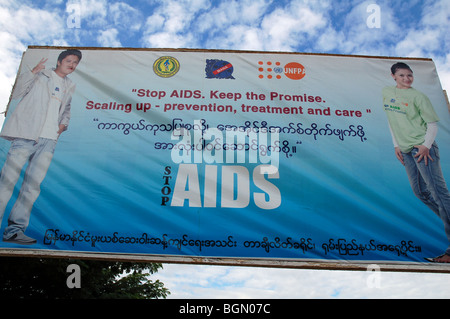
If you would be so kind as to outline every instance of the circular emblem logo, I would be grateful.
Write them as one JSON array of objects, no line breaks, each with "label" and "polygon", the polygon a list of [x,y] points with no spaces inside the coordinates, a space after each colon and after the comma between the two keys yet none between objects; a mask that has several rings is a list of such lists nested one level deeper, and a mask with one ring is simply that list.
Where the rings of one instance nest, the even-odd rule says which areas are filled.
[{"label": "circular emblem logo", "polygon": [[283,73],[283,68],[278,66],[274,67],[273,70],[274,72],[279,74],[282,73]]},{"label": "circular emblem logo", "polygon": [[284,72],[287,77],[293,80],[298,80],[302,79],[305,75],[305,69],[303,65],[299,63],[295,62],[291,62],[291,63],[286,64],[284,68]]},{"label": "circular emblem logo", "polygon": [[173,57],[167,56],[166,56],[158,58],[154,63],[153,66],[154,73],[161,77],[162,77],[166,78],[171,77],[177,73],[179,71],[180,67],[179,61]]}]

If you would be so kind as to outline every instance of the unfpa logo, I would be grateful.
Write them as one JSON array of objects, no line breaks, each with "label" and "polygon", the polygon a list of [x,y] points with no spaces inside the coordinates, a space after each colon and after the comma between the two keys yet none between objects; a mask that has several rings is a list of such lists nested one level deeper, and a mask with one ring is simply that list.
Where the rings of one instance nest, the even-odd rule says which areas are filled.
[{"label": "unfpa logo", "polygon": [[283,67],[279,61],[274,63],[270,61],[264,62],[260,61],[258,62],[259,68],[258,67],[259,74],[259,78],[262,79],[266,78],[267,79],[281,79],[283,74],[288,78],[292,80],[299,80],[306,76],[305,68],[303,65],[297,62],[292,62],[288,63]]},{"label": "unfpa logo", "polygon": [[306,75],[304,66],[301,64],[296,62],[293,62],[286,64],[284,68],[284,74],[289,78],[293,80],[299,80],[303,78]]}]

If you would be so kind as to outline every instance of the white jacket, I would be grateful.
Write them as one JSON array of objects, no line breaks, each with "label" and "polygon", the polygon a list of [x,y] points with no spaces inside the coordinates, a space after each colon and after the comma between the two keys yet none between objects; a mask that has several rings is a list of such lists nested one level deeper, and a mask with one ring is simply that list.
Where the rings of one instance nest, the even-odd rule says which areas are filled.
[{"label": "white jacket", "polygon": [[[12,99],[22,98],[9,118],[7,118],[3,126],[0,136],[8,140],[19,138],[38,141],[39,137],[45,122],[49,105],[51,93],[54,88],[51,85],[51,72],[54,71],[45,69],[35,75],[30,71],[26,71],[19,76],[13,91]],[[75,90],[75,85],[68,77],[64,77],[65,81],[66,91],[63,97],[59,112],[58,122],[67,126],[70,120],[70,112],[72,95]]]}]

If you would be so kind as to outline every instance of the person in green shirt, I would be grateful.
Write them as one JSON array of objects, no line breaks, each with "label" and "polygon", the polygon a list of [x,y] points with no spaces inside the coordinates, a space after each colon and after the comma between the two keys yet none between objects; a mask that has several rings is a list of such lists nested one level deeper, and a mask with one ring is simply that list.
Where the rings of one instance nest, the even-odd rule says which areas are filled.
[{"label": "person in green shirt", "polygon": [[[385,112],[387,116],[397,159],[404,165],[414,194],[435,213],[443,220],[446,237],[450,241],[450,195],[440,165],[439,150],[435,140],[438,128],[437,123],[439,119],[430,101],[426,95],[413,88],[412,84],[414,79],[413,72],[407,64],[400,62],[391,66],[391,74],[397,85],[383,88],[383,103]],[[441,256],[426,259],[433,262],[450,263],[450,245]]]}]

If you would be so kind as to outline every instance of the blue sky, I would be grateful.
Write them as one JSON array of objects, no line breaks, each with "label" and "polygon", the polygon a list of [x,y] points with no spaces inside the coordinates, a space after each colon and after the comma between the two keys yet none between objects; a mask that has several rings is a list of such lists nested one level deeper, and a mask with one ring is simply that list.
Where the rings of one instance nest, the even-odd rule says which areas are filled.
[{"label": "blue sky", "polygon": [[[283,51],[416,57],[432,58],[435,62],[444,88],[450,87],[450,38],[449,34],[450,2],[446,0],[375,1],[347,0],[342,1],[322,0],[239,0],[146,0],[124,1],[89,0],[47,0],[0,0],[1,68],[1,81],[12,81],[16,73],[21,54],[28,45],[49,45],[164,48],[190,48]],[[370,28],[367,23],[374,15],[380,23],[378,27]],[[3,101],[10,88],[2,87],[0,97]],[[370,4],[377,4],[378,12],[372,11]]]},{"label": "blue sky", "polygon": [[[0,85],[0,103],[5,106],[15,77],[22,53],[28,45],[43,45],[162,48],[192,48],[307,52],[432,58],[435,62],[444,89],[450,89],[450,20],[450,0],[375,1],[347,0],[340,1],[324,0],[213,0],[146,0],[124,1],[89,0],[0,0]],[[374,18],[379,22],[378,27],[369,27],[368,21]],[[374,11],[372,4],[377,5],[378,11]]]},{"label": "blue sky", "polygon": [[[146,0],[124,1],[89,0],[19,0],[0,0],[0,109],[5,110],[23,51],[30,45],[47,45],[109,47],[191,48],[277,51],[372,55],[432,58],[436,64],[443,88],[450,91],[450,0],[405,1],[373,0],[369,1],[347,0],[342,1],[328,0],[238,0]],[[157,275],[172,292],[172,297],[185,298],[278,298],[338,298],[450,298],[450,275],[382,273],[380,288],[367,287],[367,273],[355,272],[230,267],[214,266],[166,265],[165,269]],[[370,27],[367,20],[379,22],[378,27]],[[375,4],[379,11],[373,11],[371,4]]]}]

